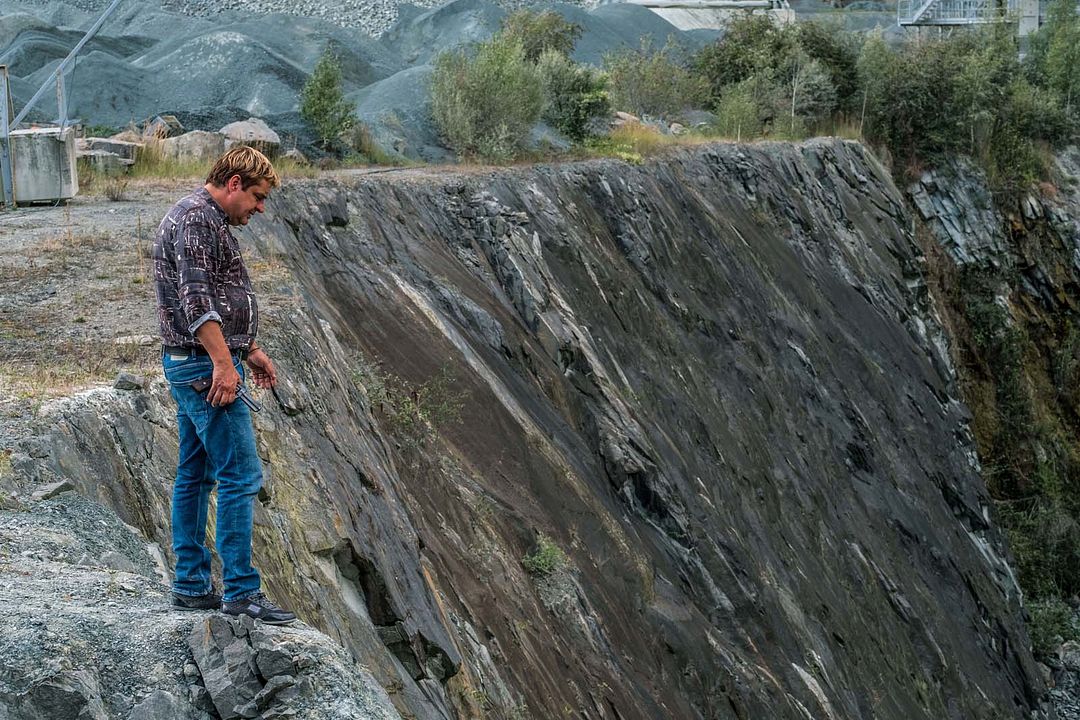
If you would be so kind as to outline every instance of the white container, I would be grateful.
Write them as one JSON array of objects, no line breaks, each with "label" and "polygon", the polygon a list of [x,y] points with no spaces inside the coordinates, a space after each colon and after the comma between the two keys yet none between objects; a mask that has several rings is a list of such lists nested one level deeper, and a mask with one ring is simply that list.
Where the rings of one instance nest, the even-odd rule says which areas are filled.
[{"label": "white container", "polygon": [[62,133],[58,127],[11,131],[10,135],[12,152],[16,203],[47,202],[70,199],[78,193],[78,182],[75,147],[75,132],[73,127],[66,128]]}]

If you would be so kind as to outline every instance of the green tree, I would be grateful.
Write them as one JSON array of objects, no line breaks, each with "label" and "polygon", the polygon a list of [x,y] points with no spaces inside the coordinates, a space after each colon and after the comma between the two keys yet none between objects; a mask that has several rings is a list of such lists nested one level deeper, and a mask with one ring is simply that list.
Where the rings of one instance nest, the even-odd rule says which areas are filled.
[{"label": "green tree", "polygon": [[816,21],[801,22],[796,26],[798,44],[809,57],[817,61],[828,74],[831,84],[835,90],[838,107],[845,111],[857,110],[862,100],[859,91],[857,66],[861,41],[855,33],[847,32],[835,24]]},{"label": "green tree", "polygon": [[1047,12],[1047,21],[1044,30],[1047,36],[1046,43],[1045,73],[1049,86],[1060,94],[1067,114],[1071,114],[1076,106],[1078,100],[1077,95],[1080,90],[1080,18],[1078,14],[1075,0],[1053,0]]},{"label": "green tree", "polygon": [[521,42],[497,35],[492,40],[478,44],[471,49],[457,49],[444,52],[436,58],[431,79],[431,100],[432,114],[438,128],[450,147],[462,157],[479,157],[487,160],[504,161],[514,158],[525,145],[529,132],[540,116],[543,106],[543,85],[535,64],[527,61]]},{"label": "green tree", "polygon": [[670,42],[661,48],[653,50],[650,39],[644,38],[639,50],[625,50],[604,57],[604,65],[610,77],[609,87],[613,105],[618,109],[634,113],[670,117],[690,108],[700,108],[709,104],[710,89],[708,80],[690,70],[679,56],[680,50]]},{"label": "green tree", "polygon": [[577,40],[581,36],[582,28],[578,25],[566,20],[559,14],[550,10],[538,12],[527,9],[520,9],[504,17],[499,34],[504,40],[520,42],[527,61],[536,63],[544,51],[553,50],[568,56],[572,53]]},{"label": "green tree", "polygon": [[607,77],[603,72],[575,63],[562,53],[548,48],[541,55],[536,65],[544,86],[545,104],[542,116],[545,121],[573,140],[581,142],[589,133],[590,122],[597,118],[606,117],[610,112],[610,102],[607,90]]},{"label": "green tree", "polygon": [[300,112],[301,116],[315,131],[324,148],[329,149],[341,134],[349,130],[357,121],[354,109],[344,98],[341,82],[342,78],[340,64],[329,46],[323,53],[302,90]]},{"label": "green tree", "polygon": [[796,46],[796,36],[793,31],[779,26],[766,15],[744,14],[734,19],[721,39],[697,52],[692,59],[692,66],[695,72],[708,80],[714,98],[720,97],[725,87],[774,69],[784,62]]}]

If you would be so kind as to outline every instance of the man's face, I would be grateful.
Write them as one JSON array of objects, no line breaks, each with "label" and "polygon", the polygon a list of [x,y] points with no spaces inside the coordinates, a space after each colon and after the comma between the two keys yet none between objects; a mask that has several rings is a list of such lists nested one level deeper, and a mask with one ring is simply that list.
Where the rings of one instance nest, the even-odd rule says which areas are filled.
[{"label": "man's face", "polygon": [[243,189],[239,175],[233,175],[226,183],[226,197],[222,207],[228,217],[229,224],[235,226],[246,225],[256,212],[264,212],[265,201],[269,196],[271,189],[269,181],[264,179]]}]

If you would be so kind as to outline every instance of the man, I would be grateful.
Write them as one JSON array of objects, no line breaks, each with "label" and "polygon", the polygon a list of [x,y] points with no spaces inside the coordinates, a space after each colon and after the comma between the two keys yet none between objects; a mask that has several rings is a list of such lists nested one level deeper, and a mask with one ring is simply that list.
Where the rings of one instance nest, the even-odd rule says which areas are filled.
[{"label": "man", "polygon": [[[176,559],[172,607],[184,610],[220,609],[230,615],[246,614],[270,624],[288,624],[297,616],[273,604],[260,590],[260,575],[251,563],[253,505],[263,480],[249,409],[244,402],[234,402],[245,377],[241,361],[245,359],[255,385],[269,389],[277,383],[273,362],[256,343],[258,308],[238,245],[228,226],[245,226],[281,182],[268,158],[250,147],[233,147],[216,161],[203,187],[176,203],[159,225],[153,248],[155,286],[163,344],[162,363],[177,409],[179,452],[172,507],[173,548]],[[218,488],[216,544],[223,571],[224,595],[216,594],[211,583],[211,562],[205,539],[209,495],[216,482]],[[199,389],[209,379],[209,389]]]}]

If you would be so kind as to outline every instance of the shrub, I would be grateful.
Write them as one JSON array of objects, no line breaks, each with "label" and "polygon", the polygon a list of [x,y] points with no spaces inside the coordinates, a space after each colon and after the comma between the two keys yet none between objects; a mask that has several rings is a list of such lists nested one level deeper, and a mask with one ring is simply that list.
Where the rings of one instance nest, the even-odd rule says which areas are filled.
[{"label": "shrub", "polygon": [[760,73],[723,89],[720,99],[716,107],[721,130],[724,134],[739,138],[760,136],[769,127],[787,112],[785,105],[791,101],[785,95],[784,89],[777,84],[768,73]]},{"label": "shrub", "polygon": [[565,552],[546,535],[540,533],[536,549],[522,558],[522,565],[529,574],[539,577],[549,576],[567,564],[568,560]]},{"label": "shrub", "polygon": [[540,76],[535,66],[526,60],[523,47],[518,41],[495,36],[491,41],[478,44],[471,50],[450,50],[437,56],[431,79],[432,116],[448,144],[461,157],[478,157],[489,160],[502,161],[513,158],[523,148],[530,130],[540,116],[543,104],[543,90]]},{"label": "shrub", "polygon": [[860,40],[856,34],[844,31],[835,24],[813,21],[800,23],[797,26],[797,41],[799,46],[806,55],[817,62],[826,73],[835,91],[835,99],[838,108],[844,111],[854,111],[862,101],[858,80],[857,64],[859,56]]},{"label": "shrub", "polygon": [[797,122],[808,126],[819,123],[835,111],[837,100],[836,90],[828,74],[820,62],[799,51],[791,59],[785,78],[786,92],[790,97],[790,106],[788,114],[790,121],[790,130],[794,135]]},{"label": "shrub", "polygon": [[691,108],[701,108],[708,104],[710,96],[710,86],[705,78],[690,71],[679,58],[680,51],[670,43],[657,50],[653,49],[649,40],[644,39],[639,50],[624,50],[604,57],[604,64],[609,76],[609,86],[612,104],[618,109],[640,114],[659,116],[671,116]]},{"label": "shrub", "polygon": [[520,9],[504,17],[499,34],[505,40],[520,43],[527,60],[536,63],[545,51],[550,50],[569,56],[582,32],[582,28],[578,25],[568,21],[554,11],[537,12],[526,9]]},{"label": "shrub", "polygon": [[337,139],[357,122],[353,107],[345,100],[341,85],[341,66],[329,46],[321,56],[310,77],[301,92],[300,115],[312,127],[324,148],[329,149]]},{"label": "shrub", "polygon": [[576,64],[560,52],[548,49],[540,56],[537,67],[544,88],[545,104],[542,118],[572,140],[581,141],[588,135],[591,122],[595,119],[605,117],[610,113],[610,102],[607,90],[607,78],[603,73],[589,67]]},{"label": "shrub", "polygon": [[735,18],[729,25],[726,33],[720,40],[698,51],[692,61],[695,72],[708,80],[713,98],[722,96],[724,88],[776,67],[782,63],[795,46],[795,36],[791,31],[779,26],[766,15],[745,14]]},{"label": "shrub", "polygon": [[1072,609],[1060,599],[1031,602],[1026,605],[1030,615],[1029,630],[1032,643],[1032,648],[1036,655],[1048,655],[1053,651],[1058,640],[1080,640],[1080,631],[1072,620]]}]

